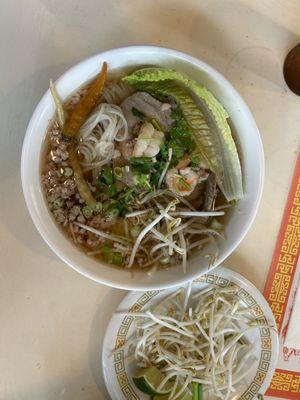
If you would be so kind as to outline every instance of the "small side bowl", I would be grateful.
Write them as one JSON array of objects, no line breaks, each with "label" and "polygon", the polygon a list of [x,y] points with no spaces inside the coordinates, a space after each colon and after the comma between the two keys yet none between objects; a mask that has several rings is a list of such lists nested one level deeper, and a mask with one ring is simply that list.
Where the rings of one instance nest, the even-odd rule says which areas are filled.
[{"label": "small side bowl", "polygon": [[[107,60],[110,71],[137,67],[145,65],[157,65],[178,70],[207,87],[221,102],[228,112],[230,119],[242,164],[243,174],[243,181],[245,196],[230,213],[226,227],[227,240],[218,240],[219,256],[216,265],[220,264],[230,255],[243,239],[250,227],[255,217],[262,194],[264,175],[264,157],[262,144],[258,129],[250,111],[241,97],[228,81],[213,68],[201,61],[181,52],[165,48],[150,46],[131,46],[110,50],[96,55],[81,62],[70,69],[57,80],[56,85],[59,94],[64,100],[81,85],[88,81],[98,73],[102,62]],[[114,268],[87,256],[68,240],[56,224],[49,211],[43,195],[40,177],[41,154],[49,121],[53,118],[55,108],[49,90],[44,95],[33,113],[26,132],[23,145],[21,164],[21,174],[23,190],[26,203],[34,224],[50,248],[68,265],[85,276],[93,280],[113,287],[131,290],[142,290],[161,289],[183,284],[188,281],[196,278],[205,273],[209,267],[209,259],[201,252],[192,258],[188,263],[187,274],[183,273],[180,265],[166,270],[162,270],[150,275],[143,272],[135,272],[133,276],[130,271]]]}]

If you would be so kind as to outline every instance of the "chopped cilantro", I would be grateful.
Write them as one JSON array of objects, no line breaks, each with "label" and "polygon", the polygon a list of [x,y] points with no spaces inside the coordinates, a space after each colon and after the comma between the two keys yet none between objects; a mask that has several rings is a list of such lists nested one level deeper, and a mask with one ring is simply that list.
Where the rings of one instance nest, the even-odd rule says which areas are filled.
[{"label": "chopped cilantro", "polygon": [[175,126],[171,129],[170,133],[170,137],[174,140],[175,140],[180,144],[187,150],[190,152],[195,149],[195,144],[193,140],[192,141],[191,133],[190,129],[186,121],[183,118],[178,121],[177,122]]},{"label": "chopped cilantro", "polygon": [[157,161],[155,164],[155,171],[152,175],[151,178],[151,182],[150,182],[152,186],[157,187],[160,177],[166,164],[166,162],[164,161]]},{"label": "chopped cilantro", "polygon": [[149,173],[151,169],[154,165],[155,164],[150,157],[133,157],[131,158],[130,159],[130,165],[132,170],[145,174]]},{"label": "chopped cilantro", "polygon": [[168,148],[172,148],[172,164],[176,164],[180,158],[182,158],[184,154],[184,147],[176,140],[170,140],[168,144]]},{"label": "chopped cilantro", "polygon": [[174,121],[174,125],[171,129],[169,133],[169,137],[162,147],[160,153],[164,160],[167,160],[168,156],[168,149],[172,147],[172,158],[171,165],[176,165],[181,158],[183,157],[184,153],[191,153],[195,148],[195,144],[192,138],[191,131],[190,127],[184,118],[181,111],[179,107],[177,107],[171,111],[171,116]]},{"label": "chopped cilantro", "polygon": [[114,175],[111,167],[107,166],[103,167],[103,168],[99,177],[99,184],[103,184],[110,185],[114,183]]},{"label": "chopped cilantro", "polygon": [[[174,124],[170,131],[166,136],[166,141],[161,145],[159,154],[154,159],[147,157],[132,157],[130,160],[130,169],[134,177],[135,183],[138,187],[148,190],[156,188],[158,184],[159,179],[168,160],[169,149],[172,148],[172,154],[171,167],[177,164],[179,160],[183,157],[185,153],[189,154],[195,149],[195,144],[192,138],[190,127],[184,118],[179,107],[177,107],[171,111],[171,115],[174,121]],[[156,120],[151,120],[151,122],[156,129],[160,128]],[[134,115],[138,116],[139,111],[133,108],[132,111]],[[197,162],[196,158],[194,161]]]},{"label": "chopped cilantro", "polygon": [[195,154],[194,154],[190,156],[191,166],[192,168],[196,168],[199,167],[201,161],[201,157],[199,155]]},{"label": "chopped cilantro", "polygon": [[179,107],[175,107],[177,108],[172,109],[171,113],[171,117],[174,121],[178,121],[182,119],[182,113]]},{"label": "chopped cilantro", "polygon": [[135,172],[134,174],[134,178],[136,185],[140,187],[141,188],[147,189],[151,189],[151,186],[149,181],[150,179],[149,174],[139,173],[140,172]]}]

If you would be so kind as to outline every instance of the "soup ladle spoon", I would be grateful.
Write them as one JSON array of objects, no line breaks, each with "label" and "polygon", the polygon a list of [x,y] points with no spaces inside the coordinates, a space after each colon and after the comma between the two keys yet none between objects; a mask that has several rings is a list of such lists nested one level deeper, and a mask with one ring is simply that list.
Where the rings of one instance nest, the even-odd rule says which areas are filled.
[{"label": "soup ladle spoon", "polygon": [[287,55],[284,62],[283,70],[284,78],[287,84],[291,91],[292,91],[299,96],[300,96],[300,43],[297,45],[292,49],[290,51]]}]

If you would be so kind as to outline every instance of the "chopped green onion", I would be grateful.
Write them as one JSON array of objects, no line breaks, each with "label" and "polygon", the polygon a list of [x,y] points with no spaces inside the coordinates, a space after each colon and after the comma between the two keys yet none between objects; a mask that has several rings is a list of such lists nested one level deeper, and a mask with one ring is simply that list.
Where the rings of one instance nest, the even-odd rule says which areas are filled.
[{"label": "chopped green onion", "polygon": [[193,388],[193,400],[202,400],[203,398],[202,384],[200,384],[197,382],[192,382]]},{"label": "chopped green onion", "polygon": [[113,251],[111,247],[109,245],[105,244],[101,246],[100,250],[102,254],[105,261],[111,264],[114,264],[119,266],[122,265],[123,259],[123,257],[121,253]]},{"label": "chopped green onion", "polygon": [[141,228],[137,225],[135,225],[130,229],[130,233],[133,238],[137,238],[140,232],[141,232]]},{"label": "chopped green onion", "polygon": [[121,253],[115,252],[113,254],[113,263],[116,265],[121,266],[123,261],[123,257]]},{"label": "chopped green onion", "polygon": [[220,222],[215,218],[214,217],[211,221],[210,228],[215,230],[220,231],[224,230],[224,224],[223,224]]},{"label": "chopped green onion", "polygon": [[100,248],[100,249],[103,254],[109,254],[107,253],[111,252],[111,248],[110,245],[109,245],[105,243],[106,244],[103,244]]},{"label": "chopped green onion", "polygon": [[157,121],[156,119],[152,118],[150,121],[150,122],[156,130],[161,131],[163,131],[160,125]]},{"label": "chopped green onion", "polygon": [[114,170],[114,174],[117,179],[119,179],[123,178],[124,172],[123,168],[119,167],[115,167]]},{"label": "chopped green onion", "polygon": [[107,184],[105,185],[110,185],[114,183],[114,176],[112,170],[109,166],[104,166],[102,170],[99,178],[99,182],[102,183]]},{"label": "chopped green onion", "polygon": [[83,206],[82,213],[86,219],[89,219],[93,217],[93,209],[91,207],[87,206],[85,206],[84,208]]},{"label": "chopped green onion", "polygon": [[110,198],[114,197],[114,195],[115,197],[117,193],[116,186],[114,184],[110,184],[112,185],[109,185],[105,192],[106,195]]},{"label": "chopped green onion", "polygon": [[119,210],[115,208],[115,209],[110,210],[107,214],[108,218],[113,219],[117,218],[119,215]]},{"label": "chopped green onion", "polygon": [[134,175],[134,180],[136,185],[143,188],[152,189],[149,181],[150,179],[148,174],[140,173],[142,174],[136,173]]},{"label": "chopped green onion", "polygon": [[96,215],[100,213],[103,207],[103,204],[101,202],[97,202],[94,207],[93,210]]},{"label": "chopped green onion", "polygon": [[62,198],[59,198],[55,199],[52,203],[52,208],[55,210],[62,208],[64,204],[64,200]]},{"label": "chopped green onion", "polygon": [[123,201],[127,204],[129,204],[133,202],[134,200],[134,198],[131,192],[130,193],[126,193],[126,194],[123,199],[125,200]]},{"label": "chopped green onion", "polygon": [[73,169],[69,167],[65,167],[63,172],[64,174],[64,176],[69,177],[71,177],[73,174]]},{"label": "chopped green onion", "polygon": [[114,203],[110,203],[107,207],[106,214],[108,218],[112,219],[116,218],[120,215],[120,211],[119,206],[121,205],[117,202],[112,202]]}]

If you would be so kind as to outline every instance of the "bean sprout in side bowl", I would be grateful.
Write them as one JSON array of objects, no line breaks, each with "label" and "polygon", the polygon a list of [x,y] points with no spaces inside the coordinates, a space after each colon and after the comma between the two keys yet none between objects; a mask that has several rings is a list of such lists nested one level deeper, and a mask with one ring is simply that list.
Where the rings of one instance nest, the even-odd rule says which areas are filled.
[{"label": "bean sprout in side bowl", "polygon": [[253,222],[261,197],[264,175],[264,162],[262,145],[256,124],[248,108],[240,96],[225,78],[208,65],[188,55],[174,50],[150,46],[132,46],[108,51],[92,57],[74,66],[55,82],[50,81],[50,87],[36,108],[28,126],[23,145],[21,168],[23,190],[27,206],[35,225],[46,242],[64,262],[88,278],[114,287],[132,290],[160,289],[182,284],[198,277],[219,264],[238,246]]},{"label": "bean sprout in side bowl", "polygon": [[263,296],[253,285],[240,275],[228,269],[221,267],[187,284],[161,291],[155,290],[142,293],[131,292],[121,302],[108,325],[102,348],[102,363],[106,385],[112,400],[117,400],[133,398],[143,400],[253,400],[260,399],[269,385],[275,370],[279,349],[279,343],[275,319],[269,306]]}]

